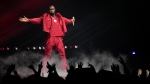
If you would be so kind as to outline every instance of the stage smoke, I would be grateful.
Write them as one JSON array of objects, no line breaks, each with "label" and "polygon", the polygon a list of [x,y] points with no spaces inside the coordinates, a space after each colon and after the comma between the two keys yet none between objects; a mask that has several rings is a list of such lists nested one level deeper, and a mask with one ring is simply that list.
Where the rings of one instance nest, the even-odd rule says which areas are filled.
[{"label": "stage smoke", "polygon": [[[114,62],[114,64],[118,64],[120,68],[120,72],[123,73],[123,68],[122,64],[118,61],[119,59],[119,55],[118,57],[114,56],[113,55],[112,53],[107,51],[101,52],[97,51],[93,51],[91,55],[90,53],[90,55],[82,52],[83,53],[77,53],[76,56],[75,56],[72,58],[70,59],[73,60],[76,64],[76,68],[78,68],[78,64],[79,62],[83,62],[83,67],[89,67],[88,64],[88,63],[92,64],[95,68],[95,69],[97,72],[101,69],[103,68],[104,69],[109,71],[113,71],[111,70],[111,66]],[[122,54],[120,54],[120,58],[121,56],[127,64],[128,59],[127,61],[127,56]]]},{"label": "stage smoke", "polygon": [[[33,71],[27,67],[32,64],[35,68],[37,71],[38,69],[38,63],[39,65],[42,60],[43,56],[43,54],[35,52],[27,51],[22,51],[24,52],[19,52],[7,57],[3,58],[1,56],[0,61],[0,71],[1,77],[3,76],[7,69],[9,65],[13,63],[14,64],[16,65],[16,69],[21,77],[21,78],[25,78],[32,74],[33,74]],[[73,58],[67,59],[67,63],[71,62],[69,61],[71,60],[76,63],[76,67],[77,69],[77,65],[79,62],[83,62],[83,67],[88,67],[88,63],[92,64],[95,68],[97,72],[103,67],[103,69],[111,71],[111,67],[112,63],[119,64],[121,72],[122,72],[122,66],[119,62],[117,57],[113,56],[110,52],[101,52],[101,53],[97,51],[95,51],[90,54],[91,55],[81,52],[83,53],[77,52],[76,51],[76,56],[71,57]],[[53,51],[50,59],[49,62],[51,64],[55,63],[56,64],[56,68],[58,73],[61,77],[66,77],[67,73],[68,72],[63,71],[61,68],[60,57],[58,53],[54,51]],[[123,59],[126,61],[127,61],[125,57],[127,57],[122,55]],[[44,73],[44,77],[46,77],[48,74],[49,73]]]},{"label": "stage smoke", "polygon": [[14,64],[15,64],[16,69],[21,77],[27,77],[29,75],[33,74],[33,71],[28,68],[28,66],[32,64],[32,65],[36,66],[34,65],[38,65],[37,64],[40,60],[42,58],[42,54],[38,53],[34,53],[29,51],[22,51],[24,52],[19,52],[4,58],[0,58],[0,63],[1,61],[0,66],[1,75],[2,74],[6,73],[6,71],[9,65]]},{"label": "stage smoke", "polygon": [[[22,51],[24,52],[19,52],[12,55],[8,56],[4,58],[1,57],[0,60],[0,72],[1,76],[0,74],[1,78],[6,72],[9,65],[14,64],[15,64],[16,68],[16,69],[18,72],[21,78],[25,78],[29,76],[30,75],[34,74],[32,70],[29,68],[27,67],[32,64],[37,71],[38,69],[38,64],[40,64],[42,62],[44,54],[43,54],[36,52],[26,51]],[[56,65],[57,70],[59,75],[65,76],[67,74],[65,73],[64,72],[59,69],[61,69],[60,66],[61,68],[60,58],[58,53],[54,51],[52,51],[52,54],[49,61],[49,64],[51,64],[55,63]],[[44,76],[46,77],[48,74],[49,73],[45,73]],[[12,73],[11,73],[12,75],[14,74]]]}]

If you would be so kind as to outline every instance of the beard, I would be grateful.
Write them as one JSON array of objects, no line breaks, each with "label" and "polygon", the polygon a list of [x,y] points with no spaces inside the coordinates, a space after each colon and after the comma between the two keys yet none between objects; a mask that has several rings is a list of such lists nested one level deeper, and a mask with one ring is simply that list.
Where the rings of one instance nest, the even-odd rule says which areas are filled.
[{"label": "beard", "polygon": [[55,15],[54,11],[53,13],[49,12],[49,13],[51,16]]}]

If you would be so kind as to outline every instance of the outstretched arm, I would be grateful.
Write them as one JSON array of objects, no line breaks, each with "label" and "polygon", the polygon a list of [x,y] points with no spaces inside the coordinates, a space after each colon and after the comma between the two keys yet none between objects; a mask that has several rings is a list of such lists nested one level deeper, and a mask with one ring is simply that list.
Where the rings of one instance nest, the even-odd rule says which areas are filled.
[{"label": "outstretched arm", "polygon": [[72,17],[72,19],[68,19],[64,17],[63,18],[64,20],[67,25],[69,24],[73,24],[74,27],[75,17]]},{"label": "outstretched arm", "polygon": [[28,18],[24,16],[25,17],[20,17],[19,20],[21,22],[29,22],[29,18]]},{"label": "outstretched arm", "polygon": [[42,20],[43,17],[42,16],[37,18],[30,18],[30,19],[25,16],[24,17],[20,17],[19,20],[21,22],[29,22],[33,24],[40,24]]}]

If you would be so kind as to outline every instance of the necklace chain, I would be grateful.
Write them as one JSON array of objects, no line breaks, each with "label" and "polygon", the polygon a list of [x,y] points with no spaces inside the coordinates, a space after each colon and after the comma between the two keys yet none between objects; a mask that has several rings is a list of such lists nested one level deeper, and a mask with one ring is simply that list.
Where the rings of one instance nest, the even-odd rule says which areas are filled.
[{"label": "necklace chain", "polygon": [[51,16],[54,20],[54,22],[58,22],[57,21],[55,18]]}]

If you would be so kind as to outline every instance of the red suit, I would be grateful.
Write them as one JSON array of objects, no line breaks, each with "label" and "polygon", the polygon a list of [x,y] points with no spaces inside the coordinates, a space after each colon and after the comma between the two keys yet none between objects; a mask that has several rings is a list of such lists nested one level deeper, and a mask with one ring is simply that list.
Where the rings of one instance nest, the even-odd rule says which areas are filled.
[{"label": "red suit", "polygon": [[[66,61],[66,57],[65,50],[63,42],[63,38],[62,38],[65,34],[65,32],[67,32],[66,24],[67,25],[72,23],[72,20],[70,19],[68,19],[64,17],[62,17],[60,13],[55,13],[57,14],[53,17],[49,16],[51,15],[47,13],[44,13],[41,17],[35,18],[33,18],[29,19],[29,22],[35,24],[41,24],[42,21],[43,27],[43,31],[48,33],[46,43],[45,49],[44,62],[44,66],[42,66],[46,68],[46,64],[48,60],[51,55],[53,47],[55,47],[57,51],[58,51],[60,56],[62,60],[62,67],[66,69],[67,64]],[[45,72],[45,69],[44,70]]]}]

